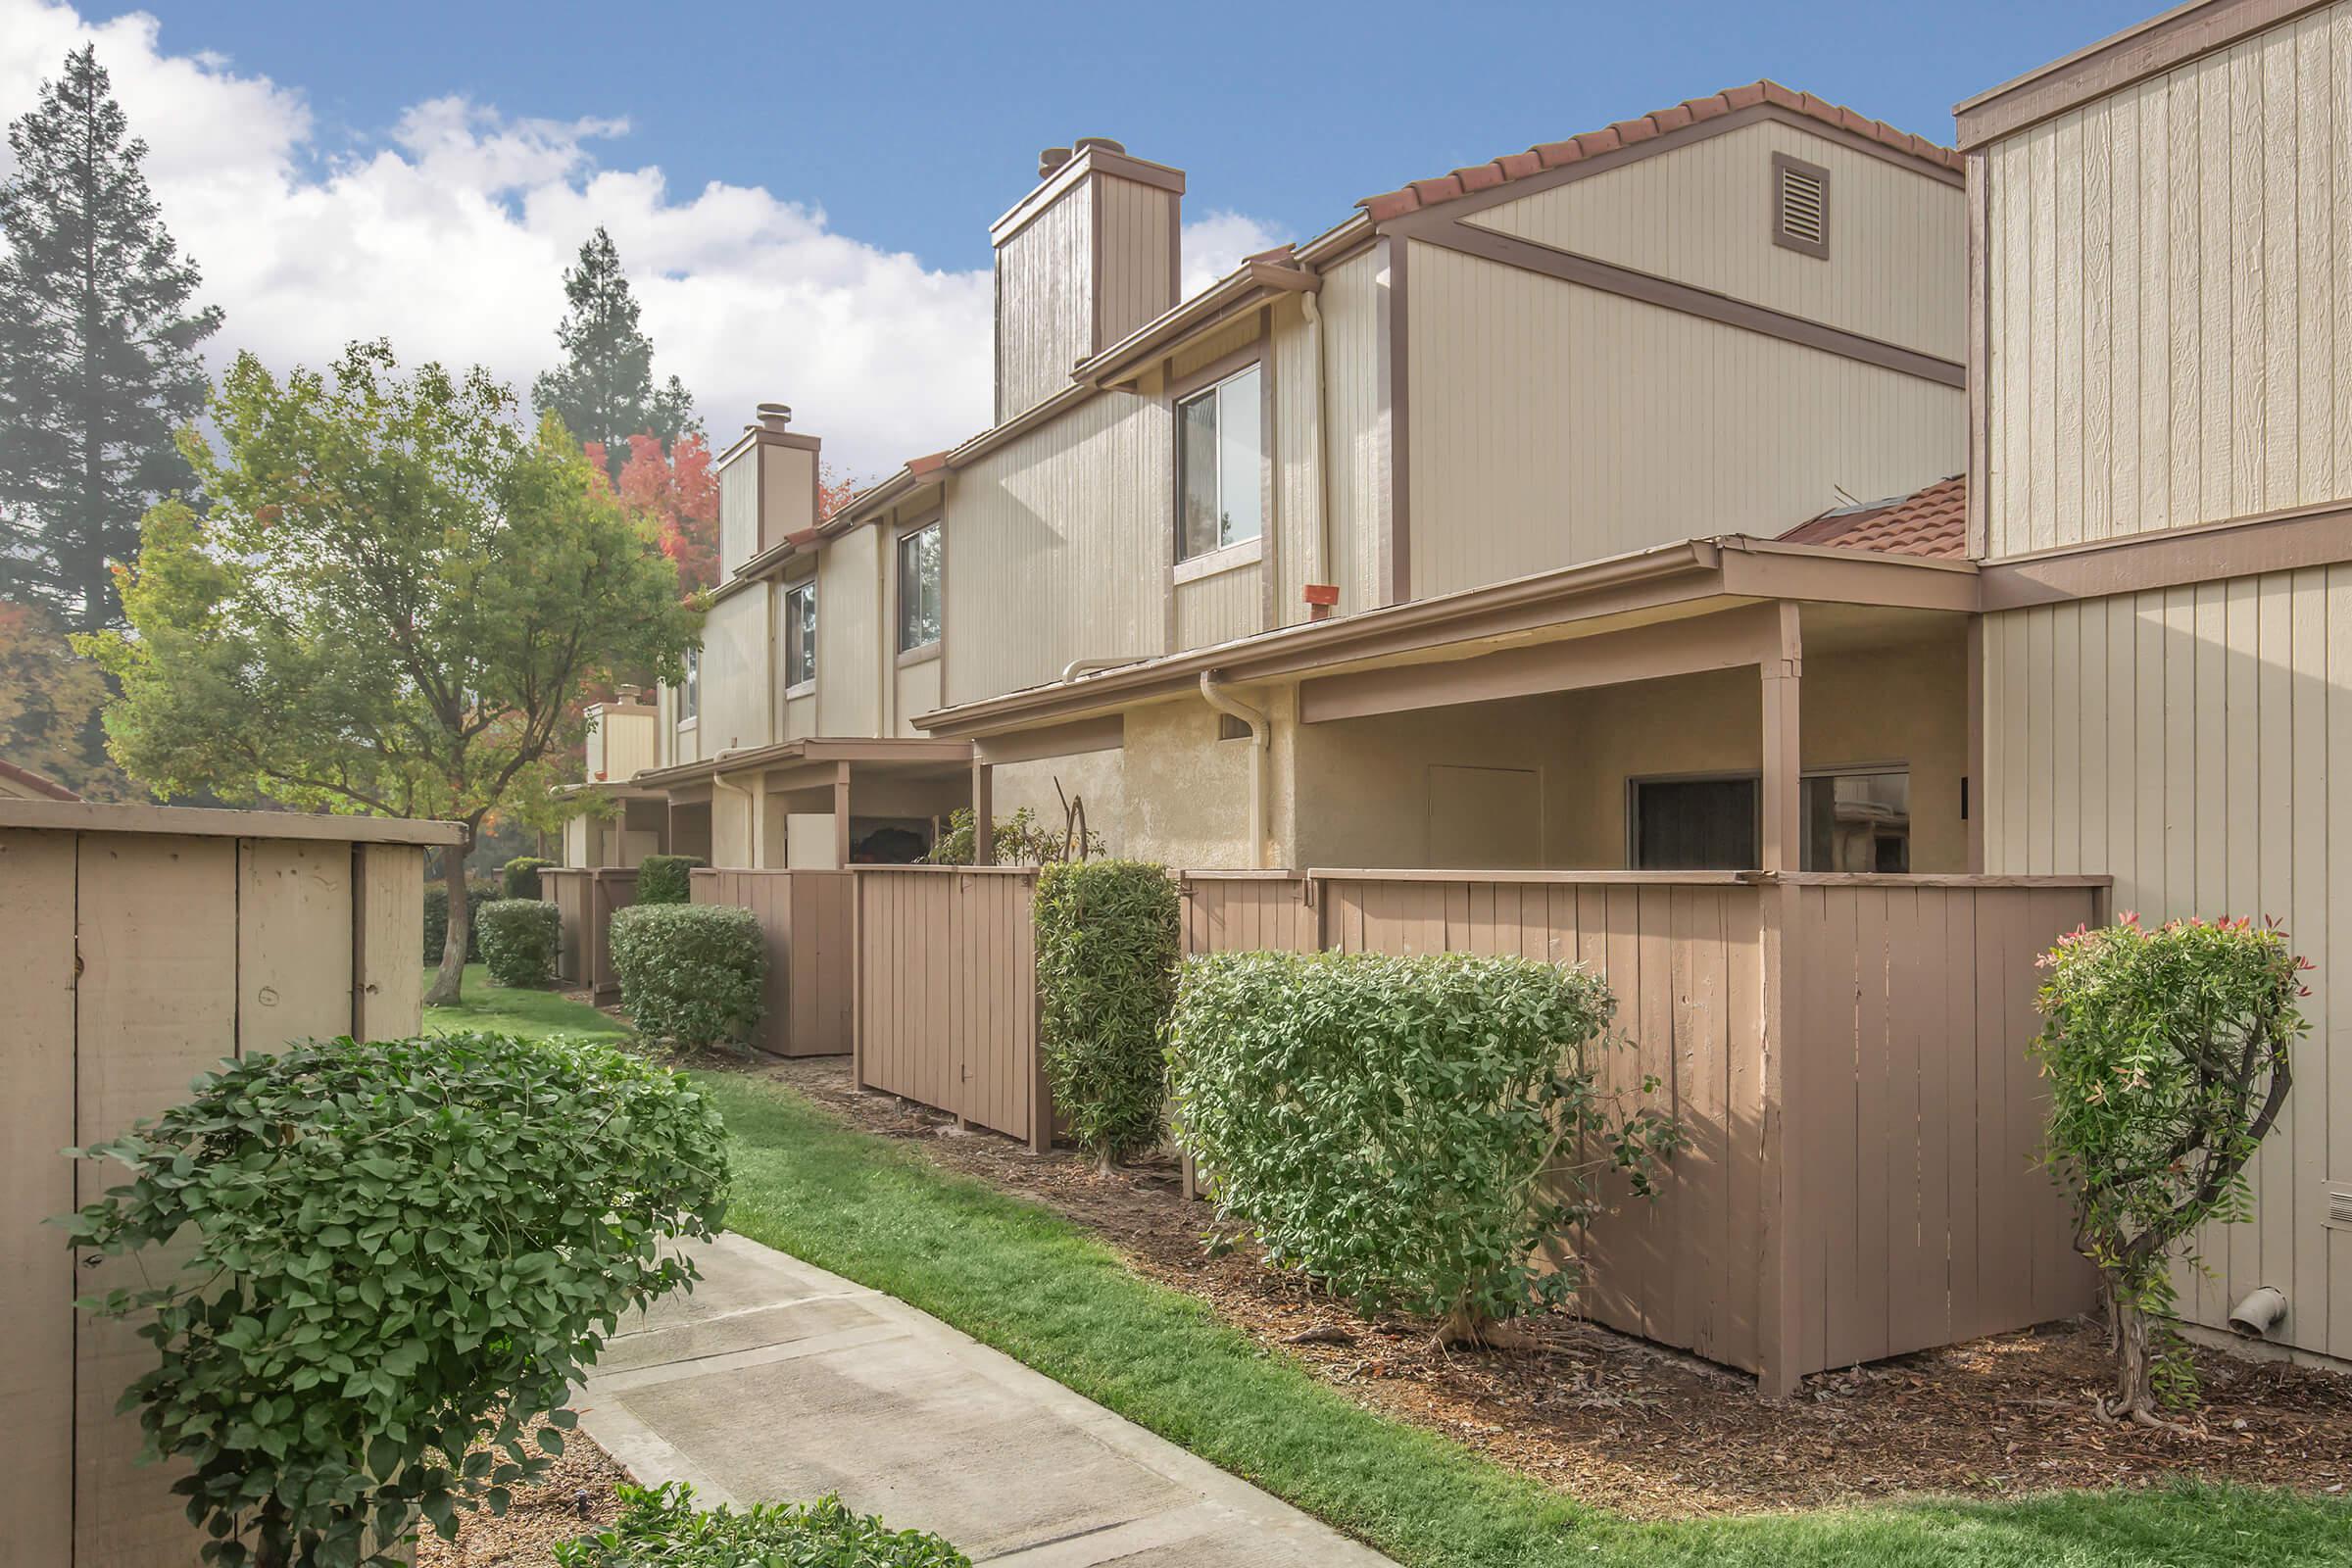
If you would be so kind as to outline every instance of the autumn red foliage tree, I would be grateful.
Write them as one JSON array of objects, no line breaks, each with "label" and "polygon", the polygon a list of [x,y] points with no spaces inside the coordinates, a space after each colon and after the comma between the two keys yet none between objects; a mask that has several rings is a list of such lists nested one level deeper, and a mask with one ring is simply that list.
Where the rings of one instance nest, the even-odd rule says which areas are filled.
[{"label": "autumn red foliage tree", "polygon": [[[708,444],[700,434],[687,434],[665,450],[650,433],[628,437],[628,452],[620,465],[615,489],[621,502],[659,541],[662,552],[676,564],[682,588],[691,593],[716,586],[720,573],[717,475]],[[829,516],[857,493],[858,483],[827,463],[819,470],[818,519]],[[604,444],[590,441],[583,446],[592,463],[609,466]]]}]

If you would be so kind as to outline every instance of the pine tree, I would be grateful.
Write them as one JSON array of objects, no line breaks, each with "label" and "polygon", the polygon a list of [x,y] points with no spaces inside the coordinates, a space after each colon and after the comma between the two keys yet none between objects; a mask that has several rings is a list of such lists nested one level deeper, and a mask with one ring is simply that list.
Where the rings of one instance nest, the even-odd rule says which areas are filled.
[{"label": "pine tree", "polygon": [[74,629],[91,630],[122,621],[120,599],[108,564],[136,554],[141,514],[162,496],[189,485],[192,473],[173,446],[173,431],[200,412],[209,386],[196,347],[220,326],[219,307],[189,308],[201,275],[168,233],[141,168],[148,149],[128,128],[92,45],[68,55],[62,80],[43,82],[37,106],[8,128],[17,169],[0,189],[0,597],[47,603]]},{"label": "pine tree", "polygon": [[639,327],[640,313],[608,231],[600,225],[580,249],[578,265],[564,273],[568,312],[555,333],[565,357],[560,368],[541,373],[534,384],[533,399],[538,414],[555,413],[574,438],[603,447],[609,476],[617,481],[632,436],[651,434],[668,449],[685,433],[701,434],[701,422],[692,416],[692,398],[675,374],[657,390],[652,377],[652,341]]}]

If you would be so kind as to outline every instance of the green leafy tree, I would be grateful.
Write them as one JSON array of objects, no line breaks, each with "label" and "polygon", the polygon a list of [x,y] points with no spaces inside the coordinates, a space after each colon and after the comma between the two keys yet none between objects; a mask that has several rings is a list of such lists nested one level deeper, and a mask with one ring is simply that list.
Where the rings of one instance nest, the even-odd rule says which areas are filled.
[{"label": "green leafy tree", "polygon": [[[182,445],[216,502],[205,517],[173,502],[152,511],[123,597],[133,631],[83,639],[122,687],[106,717],[113,754],[132,775],[162,793],[211,788],[228,800],[270,800],[335,812],[461,821],[470,843],[494,809],[550,826],[567,809],[550,790],[581,734],[580,692],[616,668],[649,669],[677,680],[699,617],[680,599],[674,566],[636,528],[568,434],[551,418],[528,440],[512,425],[513,395],[477,368],[459,379],[432,364],[404,376],[386,344],[355,344],[326,375],[300,369],[282,381],[248,355],[233,365],[213,407],[220,451],[191,431]],[[427,997],[436,1005],[458,999],[468,933],[462,852],[442,857],[450,912],[439,971]]]},{"label": "green leafy tree", "polygon": [[691,396],[675,374],[657,389],[652,376],[653,342],[639,327],[640,311],[608,231],[601,224],[580,249],[578,265],[565,272],[564,283],[568,311],[555,333],[565,357],[562,365],[538,376],[533,389],[534,405],[543,416],[553,414],[582,441],[596,444],[610,478],[618,483],[631,451],[630,437],[650,434],[663,450],[672,449],[683,435],[702,433],[701,421],[693,416]]},{"label": "green leafy tree", "polygon": [[2128,912],[2116,926],[2073,932],[2035,962],[2049,975],[2037,998],[2045,1023],[2034,1046],[2052,1090],[2047,1155],[2075,1198],[2077,1248],[2102,1272],[2117,1361],[2115,1389],[2097,1406],[2103,1418],[2168,1426],[2158,1410],[2193,1401],[2196,1381],[2184,1348],[2167,1326],[2178,1300],[2172,1264],[2202,1268],[2194,1241],[2202,1226],[2250,1219],[2253,1200],[2244,1168],[2277,1121],[2291,1087],[2288,1051],[2309,1028],[2297,1004],[2310,964],[2292,954],[2282,931],[2242,919],[2173,921],[2151,930]]},{"label": "green leafy tree", "polygon": [[137,792],[100,751],[93,760],[84,740],[89,733],[103,734],[98,717],[108,691],[98,664],[76,655],[51,613],[36,605],[0,603],[0,758],[49,778],[91,800],[132,799]]},{"label": "green leafy tree", "polygon": [[62,79],[43,83],[36,107],[11,124],[8,137],[16,168],[0,185],[0,596],[46,603],[78,631],[117,623],[121,608],[108,564],[137,548],[141,515],[158,497],[189,483],[189,469],[173,447],[172,432],[202,408],[208,384],[196,347],[220,327],[218,307],[193,308],[200,271],[178,253],[142,172],[147,144],[131,136],[91,45],[68,55]]},{"label": "green leafy tree", "polygon": [[[79,1152],[124,1165],[130,1175],[71,1221],[75,1245],[139,1259],[138,1280],[82,1303],[104,1316],[133,1319],[158,1353],[123,1400],[138,1407],[150,1454],[177,1462],[191,1521],[209,1534],[202,1560],[228,1568],[338,1568],[402,1561],[388,1550],[423,1517],[451,1538],[459,1508],[505,1512],[514,1486],[545,1472],[577,1420],[567,1401],[618,1319],[698,1276],[678,1239],[710,1237],[722,1220],[728,1157],[719,1114],[687,1080],[608,1046],[463,1033],[382,1043],[309,1042],[228,1062],[195,1082],[190,1099],[117,1140]],[[190,1251],[175,1271],[155,1250],[177,1238]]]}]

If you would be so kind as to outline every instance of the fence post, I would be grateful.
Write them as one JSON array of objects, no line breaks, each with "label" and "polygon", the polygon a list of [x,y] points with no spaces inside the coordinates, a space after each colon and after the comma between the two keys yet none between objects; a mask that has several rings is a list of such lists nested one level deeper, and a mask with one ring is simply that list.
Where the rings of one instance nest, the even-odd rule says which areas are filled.
[{"label": "fence post", "polygon": [[1797,1386],[1801,1316],[1806,1307],[1799,1269],[1801,1251],[1795,1232],[1800,1210],[1794,1165],[1799,1140],[1788,1136],[1788,1114],[1796,1091],[1794,979],[1802,973],[1803,956],[1798,914],[1798,890],[1782,876],[1771,876],[1760,889],[1763,1049],[1763,1129],[1764,1177],[1761,1200],[1758,1362],[1758,1394],[1772,1399],[1788,1398]]},{"label": "fence post", "polygon": [[863,940],[863,905],[865,901],[865,881],[848,866],[841,869],[850,879],[850,918],[852,1004],[851,1034],[853,1089],[862,1092],[866,1087],[863,1063],[865,1002],[865,946]]}]

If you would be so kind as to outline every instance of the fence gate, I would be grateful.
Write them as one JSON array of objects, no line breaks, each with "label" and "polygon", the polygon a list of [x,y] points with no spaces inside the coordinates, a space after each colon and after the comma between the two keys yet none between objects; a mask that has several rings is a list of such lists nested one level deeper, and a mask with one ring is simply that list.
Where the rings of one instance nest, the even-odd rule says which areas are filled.
[{"label": "fence gate", "polygon": [[1036,873],[1026,867],[858,867],[857,1019],[854,1072],[858,1083],[950,1111],[961,1121],[1023,1138],[1041,1150],[1051,1145],[1052,1111],[1038,1054],[1032,907]]}]

